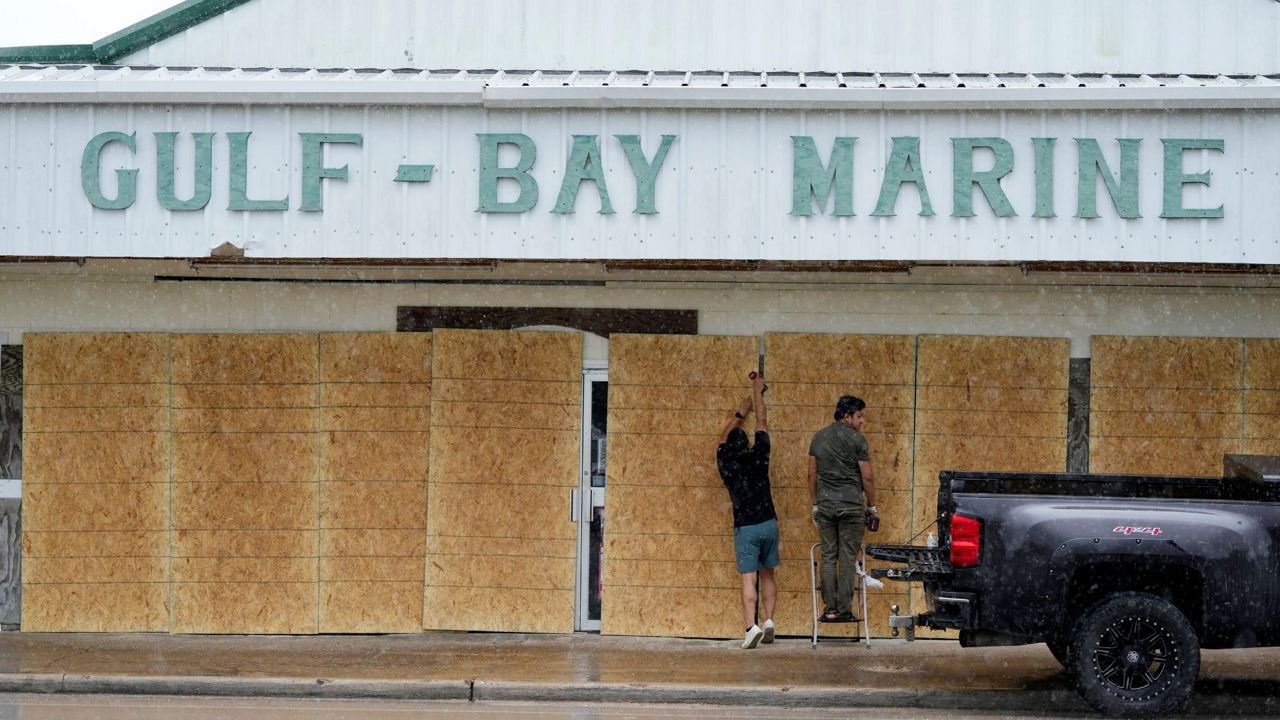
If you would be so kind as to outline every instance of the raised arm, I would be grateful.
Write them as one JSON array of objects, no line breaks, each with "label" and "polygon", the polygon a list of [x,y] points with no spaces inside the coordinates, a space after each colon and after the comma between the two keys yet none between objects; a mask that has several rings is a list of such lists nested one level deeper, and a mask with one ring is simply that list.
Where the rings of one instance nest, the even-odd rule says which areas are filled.
[{"label": "raised arm", "polygon": [[756,430],[768,432],[769,429],[768,424],[767,407],[764,399],[764,380],[762,375],[756,374],[753,379],[753,386],[754,408],[756,415]]},{"label": "raised arm", "polygon": [[738,406],[733,417],[725,424],[718,442],[722,444],[726,442],[729,434],[733,429],[741,427],[747,414],[752,410],[752,399],[749,395]]}]

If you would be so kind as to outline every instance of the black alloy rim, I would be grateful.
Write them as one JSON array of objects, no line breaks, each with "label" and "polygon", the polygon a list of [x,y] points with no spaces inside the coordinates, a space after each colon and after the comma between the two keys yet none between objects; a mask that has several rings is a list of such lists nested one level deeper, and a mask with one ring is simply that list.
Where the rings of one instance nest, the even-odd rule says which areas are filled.
[{"label": "black alloy rim", "polygon": [[1149,688],[1161,680],[1176,662],[1175,646],[1170,636],[1160,624],[1148,618],[1128,617],[1116,621],[1102,631],[1096,648],[1093,654],[1095,669],[1099,677],[1117,690],[1134,691]]}]

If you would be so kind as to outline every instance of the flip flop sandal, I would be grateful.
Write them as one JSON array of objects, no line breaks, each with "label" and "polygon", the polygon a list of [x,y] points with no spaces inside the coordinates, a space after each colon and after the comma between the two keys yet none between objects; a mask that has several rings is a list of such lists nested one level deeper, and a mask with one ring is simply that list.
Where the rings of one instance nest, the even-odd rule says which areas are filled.
[{"label": "flip flop sandal", "polygon": [[832,611],[826,611],[820,618],[820,622],[829,623],[851,623],[859,620],[851,612],[839,613]]}]

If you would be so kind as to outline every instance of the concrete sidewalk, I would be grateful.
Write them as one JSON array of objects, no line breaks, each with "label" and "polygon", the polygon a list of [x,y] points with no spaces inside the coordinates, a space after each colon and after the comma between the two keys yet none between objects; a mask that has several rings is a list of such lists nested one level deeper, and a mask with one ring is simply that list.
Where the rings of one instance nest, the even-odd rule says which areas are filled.
[{"label": "concrete sidewalk", "polygon": [[[848,642],[823,642],[815,650],[806,639],[784,639],[751,651],[741,651],[733,641],[608,637],[593,635],[534,635],[459,633],[371,636],[199,636],[151,634],[44,634],[0,632],[0,691],[42,692],[480,700],[657,702],[827,707],[911,707],[1073,711],[1088,710],[1044,645],[966,650],[953,641],[874,641],[870,648]],[[1280,650],[1207,651],[1191,712],[1212,715],[1280,713]]]}]

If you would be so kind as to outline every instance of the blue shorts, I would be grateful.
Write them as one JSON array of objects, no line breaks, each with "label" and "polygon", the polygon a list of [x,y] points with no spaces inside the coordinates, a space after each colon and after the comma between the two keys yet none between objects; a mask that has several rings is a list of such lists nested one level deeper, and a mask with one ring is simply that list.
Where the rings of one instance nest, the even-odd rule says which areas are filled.
[{"label": "blue shorts", "polygon": [[761,567],[775,568],[780,565],[778,548],[779,536],[778,525],[775,518],[762,523],[734,528],[734,544],[738,572],[743,574],[757,572]]}]

